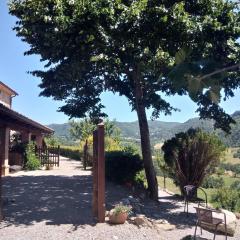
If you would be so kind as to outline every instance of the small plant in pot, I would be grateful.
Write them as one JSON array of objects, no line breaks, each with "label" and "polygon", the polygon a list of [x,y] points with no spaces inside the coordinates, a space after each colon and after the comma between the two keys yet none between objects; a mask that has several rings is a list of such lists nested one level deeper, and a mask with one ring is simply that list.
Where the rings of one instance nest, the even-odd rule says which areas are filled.
[{"label": "small plant in pot", "polygon": [[125,223],[126,220],[128,216],[131,212],[132,207],[130,206],[124,205],[121,203],[116,205],[115,206],[109,213],[109,222],[113,224],[121,224]]}]

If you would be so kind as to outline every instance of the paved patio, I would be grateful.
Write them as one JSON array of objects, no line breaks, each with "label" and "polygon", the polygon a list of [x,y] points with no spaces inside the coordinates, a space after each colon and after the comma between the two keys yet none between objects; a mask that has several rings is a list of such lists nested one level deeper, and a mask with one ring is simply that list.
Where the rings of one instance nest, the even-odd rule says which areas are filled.
[{"label": "paved patio", "polygon": [[[22,171],[3,178],[4,211],[5,219],[0,225],[0,239],[5,240],[38,240],[46,239],[50,240],[67,239],[65,240],[82,239],[86,240],[93,239],[99,240],[122,239],[138,240],[147,239],[153,239],[166,240],[164,239],[178,240],[187,235],[192,234],[195,222],[194,208],[190,205],[190,213],[188,219],[183,212],[183,203],[164,192],[160,190],[160,203],[156,203],[149,200],[142,200],[143,212],[147,217],[166,220],[171,224],[175,225],[175,229],[171,231],[167,231],[145,227],[139,228],[133,224],[127,223],[123,225],[112,226],[107,223],[98,224],[92,217],[92,179],[90,171],[83,171],[80,162],[64,158],[61,158],[60,167],[50,171],[42,170],[26,172]],[[126,188],[108,183],[106,189],[107,208],[108,210],[116,203],[132,194],[131,190]],[[213,235],[204,231],[204,236],[211,239]],[[240,240],[240,234],[228,239],[233,240]],[[216,239],[225,239],[221,236]]]}]

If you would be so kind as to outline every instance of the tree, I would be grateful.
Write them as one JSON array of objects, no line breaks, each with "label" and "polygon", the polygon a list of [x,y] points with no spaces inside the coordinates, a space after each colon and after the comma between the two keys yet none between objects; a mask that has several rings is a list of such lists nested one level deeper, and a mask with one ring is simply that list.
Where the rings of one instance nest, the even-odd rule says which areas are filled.
[{"label": "tree", "polygon": [[162,148],[164,152],[164,159],[169,168],[170,176],[174,179],[176,184],[180,186],[180,189],[183,194],[183,187],[187,185],[193,185],[199,188],[203,182],[204,178],[208,175],[212,174],[215,170],[220,161],[220,158],[223,153],[225,148],[219,139],[214,135],[203,132],[199,129],[189,129],[186,133],[182,132],[177,134],[171,139],[165,142]]},{"label": "tree", "polygon": [[[90,119],[85,118],[85,119],[79,121],[75,121],[73,120],[68,123],[70,123],[70,127],[69,132],[70,130],[70,135],[76,140],[84,141],[93,135],[93,131],[96,130],[96,124]],[[109,119],[105,119],[104,121],[105,131],[105,136],[111,138],[116,141],[119,142],[120,134],[120,129],[117,127],[116,126],[114,121],[110,121]]]},{"label": "tree", "polygon": [[52,135],[50,136],[48,136],[44,138],[45,142],[46,142],[47,146],[54,147],[58,147],[56,146],[60,145],[60,141],[59,140],[56,136]]},{"label": "tree", "polygon": [[120,143],[120,137],[121,131],[116,125],[116,120],[110,121],[109,119],[105,119],[104,122],[105,132],[105,136],[106,136],[113,139],[115,141],[119,143]]},{"label": "tree", "polygon": [[160,113],[169,114],[175,109],[162,98],[162,94],[189,94],[199,106],[198,110],[200,117],[216,119],[216,126],[229,131],[229,124],[234,121],[218,105],[220,97],[220,89],[224,90],[225,98],[234,95],[232,90],[239,86],[240,76],[236,69],[227,71],[199,80],[198,76],[205,76],[215,70],[237,64],[239,57],[239,44],[236,40],[239,36],[239,16],[238,5],[229,1],[221,0],[195,0],[191,1],[167,0],[158,1],[154,0],[98,0],[86,1],[64,0],[12,0],[10,6],[10,13],[18,18],[15,28],[17,35],[30,45],[30,49],[25,54],[39,54],[42,61],[46,61],[46,71],[34,71],[33,74],[41,78],[42,96],[52,97],[56,100],[64,100],[66,104],[59,109],[71,117],[82,118],[86,116],[92,118],[104,116],[100,95],[103,91],[111,91],[127,97],[132,109],[136,111],[138,116],[141,139],[142,153],[149,191],[152,198],[157,199],[158,195],[158,188],[156,176],[152,160],[146,109],[153,109],[151,118],[158,118]]},{"label": "tree", "polygon": [[84,141],[90,137],[93,133],[93,132],[96,128],[96,125],[89,119],[86,118],[80,121],[75,121],[73,120],[68,123],[70,123],[70,127],[69,132],[70,130],[70,135],[76,140]]}]

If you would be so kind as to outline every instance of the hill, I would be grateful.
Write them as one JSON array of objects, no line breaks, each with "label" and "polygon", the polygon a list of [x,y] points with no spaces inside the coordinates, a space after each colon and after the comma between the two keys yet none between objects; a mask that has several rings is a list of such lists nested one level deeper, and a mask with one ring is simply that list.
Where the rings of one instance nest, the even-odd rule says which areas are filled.
[{"label": "hill", "polygon": [[236,122],[236,124],[232,125],[231,135],[227,135],[222,131],[218,131],[217,133],[220,138],[227,146],[234,147],[240,147],[240,111],[237,111],[232,115],[234,119]]},{"label": "hill", "polygon": [[[215,131],[213,126],[214,122],[211,120],[201,120],[198,118],[193,118],[183,123],[175,122],[153,121],[149,121],[150,136],[152,143],[162,142],[172,137],[177,133],[182,131],[186,131],[190,128],[200,128],[208,132],[215,132],[227,146],[235,147],[240,145],[240,111],[236,111],[232,116],[238,124],[232,125],[232,133],[229,135],[227,135],[223,132],[219,130]],[[133,122],[116,122],[116,126],[121,130],[121,134],[124,139],[135,140],[139,141],[140,137],[138,124],[138,120]],[[55,135],[61,139],[65,141],[70,141],[69,129],[70,127],[68,123],[62,124],[52,124],[48,126],[55,130]]]}]

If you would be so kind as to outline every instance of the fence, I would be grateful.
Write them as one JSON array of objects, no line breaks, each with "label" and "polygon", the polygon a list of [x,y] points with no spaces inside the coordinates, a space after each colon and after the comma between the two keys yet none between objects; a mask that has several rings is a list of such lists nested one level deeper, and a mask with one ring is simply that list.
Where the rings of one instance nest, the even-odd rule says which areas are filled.
[{"label": "fence", "polygon": [[42,166],[48,165],[46,166],[58,166],[59,168],[60,156],[60,146],[56,147],[58,148],[50,147],[52,148],[42,148],[36,147],[35,150],[37,156],[40,160]]}]

